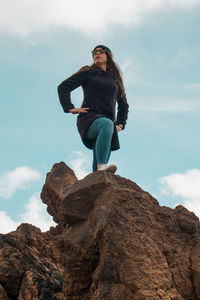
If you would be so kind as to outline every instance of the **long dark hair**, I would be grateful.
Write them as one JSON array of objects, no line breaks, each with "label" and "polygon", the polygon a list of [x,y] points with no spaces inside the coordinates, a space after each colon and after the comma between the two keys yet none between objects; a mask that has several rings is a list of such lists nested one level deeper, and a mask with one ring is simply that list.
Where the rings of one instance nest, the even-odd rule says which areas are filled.
[{"label": "long dark hair", "polygon": [[[118,99],[125,96],[125,91],[122,78],[121,71],[118,65],[114,62],[112,53],[105,51],[107,56],[107,69],[112,72],[117,81],[119,87],[119,91],[117,97]],[[76,75],[82,72],[88,71],[89,70],[94,66],[97,64],[93,63],[92,65],[88,66],[89,65],[84,66],[81,68],[75,73],[72,75]]]}]

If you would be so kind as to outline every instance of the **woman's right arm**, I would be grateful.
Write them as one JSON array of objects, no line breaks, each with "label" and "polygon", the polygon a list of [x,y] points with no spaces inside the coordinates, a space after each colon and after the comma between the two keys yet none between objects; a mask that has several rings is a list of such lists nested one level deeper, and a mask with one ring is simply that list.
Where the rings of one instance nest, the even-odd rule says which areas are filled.
[{"label": "woman's right arm", "polygon": [[86,78],[85,73],[87,72],[81,72],[81,73],[73,75],[62,82],[61,83],[58,87],[57,89],[60,102],[63,108],[64,112],[70,112],[75,114],[78,113],[87,112],[83,110],[85,109],[79,108],[75,108],[71,101],[71,91],[72,91],[77,88],[84,83],[84,82]]}]

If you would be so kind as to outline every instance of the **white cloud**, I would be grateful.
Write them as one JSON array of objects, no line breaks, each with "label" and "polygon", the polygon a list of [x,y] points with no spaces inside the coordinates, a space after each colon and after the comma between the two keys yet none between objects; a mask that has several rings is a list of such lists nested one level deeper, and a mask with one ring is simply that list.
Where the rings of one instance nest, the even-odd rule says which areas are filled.
[{"label": "white cloud", "polygon": [[91,169],[92,162],[91,161],[90,163],[88,158],[83,152],[79,151],[74,151],[72,155],[74,156],[75,154],[75,158],[72,158],[69,164],[70,164],[70,166],[74,171],[76,175],[79,180],[83,178],[90,172],[89,169]]},{"label": "white cloud", "polygon": [[38,227],[43,231],[49,230],[50,226],[54,226],[55,224],[51,217],[48,214],[46,210],[46,205],[43,204],[38,194],[35,194],[29,199],[28,203],[25,204],[25,211],[21,216],[20,222],[23,222],[32,224]]},{"label": "white cloud", "polygon": [[196,169],[192,169],[182,173],[174,173],[167,176],[159,179],[159,183],[161,184],[161,194],[163,194],[171,196],[176,196],[180,197],[182,201],[184,206],[189,210],[195,212],[195,213],[199,218],[200,216],[200,170]]},{"label": "white cloud", "polygon": [[111,25],[130,26],[136,26],[145,20],[145,16],[156,10],[162,10],[165,12],[171,9],[188,9],[200,3],[200,0],[123,0],[109,0],[111,1],[103,0],[100,2],[96,0],[73,0],[75,1],[60,0],[56,1],[52,0],[20,0],[16,1],[10,0],[0,0],[1,7],[0,14],[0,32],[3,34],[9,34],[23,38],[33,33],[44,33],[48,31],[52,31],[55,28],[67,28],[80,31],[90,35],[100,36],[110,29]]},{"label": "white cloud", "polygon": [[38,194],[34,194],[25,205],[25,211],[20,217],[17,221],[13,221],[7,214],[5,211],[0,211],[0,233],[8,233],[8,232],[16,230],[17,226],[18,226],[22,223],[29,223],[38,227],[43,231],[47,231],[50,227],[51,226],[55,226],[55,224],[51,217],[47,214],[46,209],[46,205],[43,204],[40,199]]},{"label": "white cloud", "polygon": [[29,167],[25,166],[20,166],[22,167],[18,167],[12,171],[8,171],[4,173],[4,175],[0,177],[0,197],[5,198],[10,198],[17,190],[21,190],[26,188],[28,183],[41,179],[41,177],[40,173],[36,170],[34,170]]},{"label": "white cloud", "polygon": [[19,223],[14,221],[9,217],[5,211],[0,211],[0,233],[7,233],[11,231],[16,230],[16,229],[19,224]]},{"label": "white cloud", "polygon": [[123,80],[126,85],[130,84],[131,88],[133,85],[134,84],[141,84],[141,78],[142,76],[141,71],[141,67],[139,63],[137,61],[133,54],[132,55],[131,57],[127,57],[120,62],[119,61],[120,68],[122,72]]},{"label": "white cloud", "polygon": [[195,82],[197,83],[190,83],[185,85],[184,88],[185,90],[194,91],[198,91],[199,93],[200,89],[200,82]]},{"label": "white cloud", "polygon": [[178,99],[162,97],[163,98],[156,98],[150,99],[152,98],[144,99],[136,99],[134,103],[133,108],[135,111],[142,112],[148,112],[146,113],[152,112],[150,113],[167,112],[188,112],[193,111],[195,112],[200,110],[200,104],[199,99],[194,98],[192,99],[189,98],[183,99],[182,98]]},{"label": "white cloud", "polygon": [[122,73],[124,73],[132,69],[133,67],[133,57],[132,57],[130,58],[129,58],[122,62],[120,66],[122,67],[120,67],[122,71]]}]

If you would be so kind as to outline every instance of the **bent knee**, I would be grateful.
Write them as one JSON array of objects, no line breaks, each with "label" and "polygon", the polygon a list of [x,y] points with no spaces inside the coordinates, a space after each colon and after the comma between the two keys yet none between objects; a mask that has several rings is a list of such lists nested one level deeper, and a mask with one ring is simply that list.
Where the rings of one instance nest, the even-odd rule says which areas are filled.
[{"label": "bent knee", "polygon": [[101,126],[105,129],[109,131],[113,132],[114,128],[114,124],[113,121],[107,118],[100,118],[102,119],[101,122]]}]

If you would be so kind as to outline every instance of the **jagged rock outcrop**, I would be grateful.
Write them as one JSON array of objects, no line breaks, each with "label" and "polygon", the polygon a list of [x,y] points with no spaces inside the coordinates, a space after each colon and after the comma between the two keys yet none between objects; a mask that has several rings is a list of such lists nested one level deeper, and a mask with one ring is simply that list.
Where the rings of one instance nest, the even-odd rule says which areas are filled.
[{"label": "jagged rock outcrop", "polygon": [[47,204],[47,209],[58,225],[43,234],[38,228],[29,224],[21,224],[16,231],[0,236],[0,300],[12,299],[23,300],[52,299],[65,300],[130,300],[200,300],[200,223],[196,215],[180,205],[174,209],[159,206],[158,201],[132,181],[105,171],[92,173],[78,181],[73,171],[62,162],[54,165],[51,171],[47,176],[41,195],[43,202]]}]

